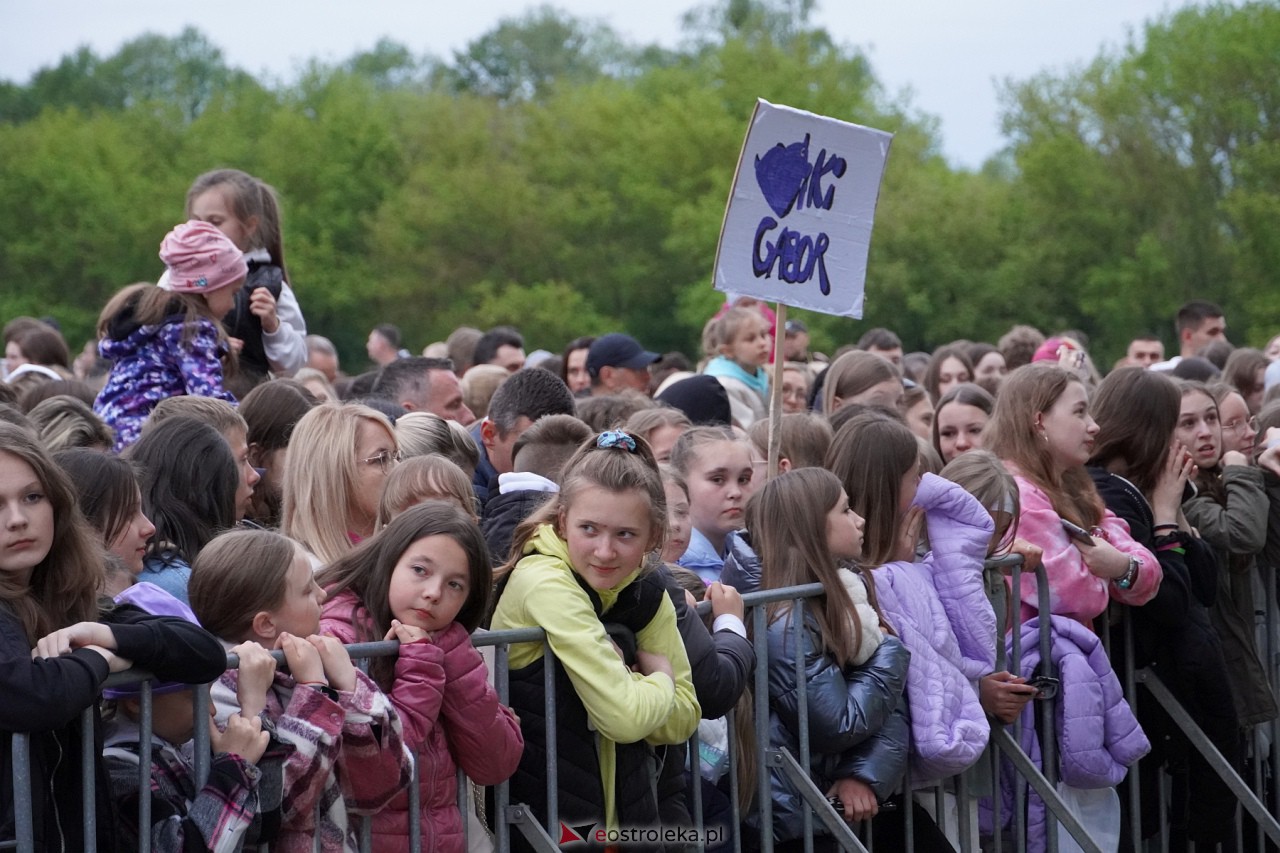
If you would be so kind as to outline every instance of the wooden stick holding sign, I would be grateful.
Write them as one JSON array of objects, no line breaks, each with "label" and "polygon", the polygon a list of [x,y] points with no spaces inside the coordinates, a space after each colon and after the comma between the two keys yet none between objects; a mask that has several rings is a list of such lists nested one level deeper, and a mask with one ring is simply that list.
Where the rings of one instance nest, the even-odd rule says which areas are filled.
[{"label": "wooden stick holding sign", "polygon": [[770,416],[768,477],[776,475],[781,416],[781,388],[785,354],[785,305],[852,318],[862,318],[867,259],[875,209],[892,135],[886,132],[759,100],[747,131],[726,210],[715,261],[714,287],[722,292],[753,296],[778,306]]},{"label": "wooden stick holding sign", "polygon": [[776,322],[773,359],[773,373],[770,386],[767,479],[777,477],[779,466],[782,408],[782,390],[785,361],[785,340],[786,306],[784,302],[775,304]]}]

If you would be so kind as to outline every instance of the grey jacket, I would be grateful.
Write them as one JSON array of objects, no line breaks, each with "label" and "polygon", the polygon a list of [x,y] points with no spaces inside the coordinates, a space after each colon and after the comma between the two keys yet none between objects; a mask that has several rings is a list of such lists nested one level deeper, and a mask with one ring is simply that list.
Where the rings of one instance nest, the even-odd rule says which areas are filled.
[{"label": "grey jacket", "polygon": [[1185,502],[1183,508],[1188,521],[1213,548],[1219,559],[1218,594],[1210,615],[1221,639],[1240,725],[1248,727],[1275,719],[1278,706],[1256,643],[1253,584],[1258,555],[1266,545],[1269,504],[1261,469],[1233,465],[1222,468],[1222,485],[1226,495],[1225,506],[1208,495],[1201,494]]}]

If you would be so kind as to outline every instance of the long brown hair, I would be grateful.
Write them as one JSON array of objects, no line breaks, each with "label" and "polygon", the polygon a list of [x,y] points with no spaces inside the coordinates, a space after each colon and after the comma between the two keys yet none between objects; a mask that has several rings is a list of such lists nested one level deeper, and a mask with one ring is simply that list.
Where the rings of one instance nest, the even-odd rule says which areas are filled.
[{"label": "long brown hair", "polygon": [[1002,383],[993,413],[984,433],[984,446],[1004,462],[1014,464],[1020,474],[1045,491],[1055,512],[1061,517],[1086,528],[1097,525],[1103,517],[1104,504],[1084,466],[1073,466],[1060,474],[1056,472],[1047,445],[1036,430],[1036,417],[1049,410],[1072,382],[1083,384],[1078,375],[1049,362],[1037,362],[1019,368],[1008,375]]},{"label": "long brown hair", "polygon": [[186,195],[186,215],[192,219],[194,201],[206,191],[216,188],[225,188],[233,214],[246,227],[254,217],[258,222],[248,237],[251,245],[245,251],[261,248],[268,252],[272,263],[280,267],[284,280],[289,281],[282,243],[282,219],[278,197],[273,187],[257,178],[237,169],[218,169],[203,174],[196,178]]},{"label": "long brown hair", "polygon": [[[1221,434],[1220,410],[1219,412],[1218,460],[1212,468],[1198,467],[1194,483],[1199,493],[1210,497],[1219,504],[1225,506],[1227,498],[1227,493],[1222,478],[1223,438]],[[1177,379],[1177,385],[1180,391],[1179,408],[1179,417],[1181,410],[1181,399],[1193,393],[1202,394],[1213,403],[1215,410],[1219,409],[1221,399],[1215,390],[1213,385],[1195,380]]]},{"label": "long brown hair", "polygon": [[822,412],[828,419],[836,412],[835,405],[837,397],[847,402],[853,397],[883,382],[894,380],[901,381],[902,374],[896,366],[877,354],[859,350],[843,353],[827,369],[822,388]]},{"label": "long brown hair", "polygon": [[54,532],[49,552],[32,570],[28,584],[21,585],[8,573],[0,573],[0,607],[6,607],[17,616],[32,647],[38,639],[62,627],[97,618],[96,596],[103,577],[103,550],[94,532],[83,517],[70,479],[31,434],[15,425],[0,420],[0,451],[26,463],[35,474],[53,511]]},{"label": "long brown hair", "polygon": [[[363,542],[351,552],[317,574],[317,581],[330,598],[348,589],[357,596],[368,619],[353,619],[358,641],[380,641],[391,627],[392,616],[389,600],[389,585],[392,574],[402,555],[415,542],[428,536],[445,535],[458,544],[466,556],[470,573],[467,599],[455,618],[468,632],[474,631],[487,611],[493,579],[492,565],[484,538],[475,520],[454,502],[429,500],[402,512],[381,531]],[[376,658],[371,664],[370,675],[384,691],[390,691],[394,678],[394,658]]]},{"label": "long brown hair", "polygon": [[918,464],[919,448],[915,435],[902,423],[886,415],[869,412],[852,417],[836,433],[824,465],[837,476],[848,495],[851,507],[865,519],[862,563],[871,566],[881,565],[892,560],[900,520],[898,511],[903,477]]},{"label": "long brown hair", "polygon": [[[842,499],[842,485],[835,475],[823,468],[803,468],[790,471],[767,482],[747,503],[745,518],[753,546],[761,562],[761,589],[777,589],[817,582],[823,584],[826,594],[811,600],[808,610],[818,625],[822,648],[836,659],[842,667],[850,665],[858,655],[862,626],[857,611],[838,573],[839,565],[829,550],[826,526],[827,516]],[[770,622],[791,613],[791,602],[779,602],[768,606]],[[868,597],[874,605],[874,591],[868,582]],[[856,565],[848,564],[844,568],[857,569]]]},{"label": "long brown hair", "polygon": [[1151,494],[1166,459],[1178,420],[1181,395],[1173,379],[1161,372],[1138,367],[1126,367],[1112,371],[1100,384],[1091,402],[1091,414],[1100,427],[1089,465],[1105,467],[1117,459],[1122,460],[1125,467],[1124,477],[1131,482],[1145,495]]},{"label": "long brown hair", "polygon": [[191,607],[202,627],[226,641],[239,642],[250,634],[254,617],[258,612],[277,609],[285,600],[288,574],[302,546],[272,530],[230,530],[211,540],[194,560],[188,587],[188,595]]},{"label": "long brown hair", "polygon": [[180,314],[184,328],[180,342],[187,343],[194,337],[197,319],[204,318],[210,320],[217,331],[219,342],[226,345],[227,340],[220,318],[214,315],[204,298],[196,294],[175,292],[145,282],[128,285],[112,296],[100,313],[96,330],[99,338],[110,337],[112,321],[126,310],[130,310],[135,321],[141,325],[158,325],[170,317]]}]

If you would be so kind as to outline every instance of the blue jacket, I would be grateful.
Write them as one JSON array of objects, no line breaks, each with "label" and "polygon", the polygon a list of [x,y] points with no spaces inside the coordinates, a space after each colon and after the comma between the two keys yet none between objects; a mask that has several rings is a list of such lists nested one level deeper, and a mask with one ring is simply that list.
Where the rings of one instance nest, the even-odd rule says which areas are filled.
[{"label": "blue jacket", "polygon": [[[696,529],[691,529],[689,545],[677,562],[681,566],[697,573],[702,579],[704,583],[709,584],[721,579],[721,571],[725,564],[725,557],[717,552],[706,537]],[[758,586],[758,576],[755,584]]]},{"label": "blue jacket", "polygon": [[[904,690],[910,654],[898,638],[887,636],[869,660],[860,667],[841,667],[822,649],[816,623],[807,617],[802,637],[809,738],[811,778],[824,793],[840,778],[856,778],[870,785],[882,804],[900,784],[907,762],[910,729]],[[768,628],[770,720],[770,745],[775,748],[785,748],[799,761],[798,731],[800,686],[796,681],[796,649],[792,621],[785,616],[774,621]],[[771,795],[774,836],[778,842],[798,838],[803,834],[803,799],[779,768],[771,770]],[[751,820],[758,826],[758,815]]]}]

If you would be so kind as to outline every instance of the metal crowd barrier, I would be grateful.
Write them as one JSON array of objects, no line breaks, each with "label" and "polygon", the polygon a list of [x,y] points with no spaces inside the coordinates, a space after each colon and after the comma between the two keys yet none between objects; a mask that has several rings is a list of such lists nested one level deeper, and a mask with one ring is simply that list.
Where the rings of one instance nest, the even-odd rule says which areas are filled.
[{"label": "metal crowd barrier", "polygon": [[[1280,718],[1254,727],[1247,733],[1252,772],[1247,782],[1231,765],[1154,670],[1148,667],[1133,668],[1134,648],[1130,609],[1121,607],[1121,634],[1125,649],[1120,675],[1126,698],[1136,715],[1140,702],[1155,701],[1162,707],[1192,747],[1196,749],[1236,798],[1238,805],[1235,820],[1236,850],[1280,849],[1280,751],[1276,748],[1280,735]],[[1256,617],[1263,634],[1259,646],[1272,692],[1280,685],[1280,605],[1277,601],[1277,584],[1274,570],[1260,572],[1264,595],[1262,601],[1255,601]],[[1137,764],[1131,767],[1127,778],[1129,795],[1128,814],[1130,838],[1142,839],[1141,792],[1141,771]],[[1168,819],[1162,821],[1154,849],[1162,853],[1170,849]],[[1254,821],[1253,845],[1246,845],[1242,818],[1245,813]],[[1166,778],[1162,775],[1158,780],[1161,796],[1159,806],[1163,815],[1168,813]],[[1102,637],[1110,639],[1108,621],[1104,619]],[[1140,695],[1139,684],[1149,695]]]},{"label": "metal crowd barrier", "polygon": [[[764,604],[792,600],[797,618],[793,619],[798,641],[806,599],[821,594],[822,586],[812,585],[743,595],[758,661],[753,676],[759,822],[764,827],[771,826],[770,771],[776,767],[797,787],[807,807],[804,814],[805,850],[811,850],[817,824],[845,850],[864,851],[875,849],[869,821],[854,827],[844,821],[811,779],[806,696],[800,691],[798,755],[769,747],[766,615]],[[984,849],[1002,853],[1006,848],[1001,816],[1002,755],[1010,761],[1020,781],[1015,787],[1012,848],[1019,853],[1026,849],[1026,790],[1034,790],[1046,805],[1046,849],[1056,851],[1058,822],[1086,853],[1101,853],[1101,849],[1063,802],[1056,789],[1055,699],[1036,700],[1043,762],[1039,766],[1019,748],[1019,722],[1007,728],[992,719],[991,746],[988,751],[994,830]],[[1120,677],[1130,704],[1136,703],[1139,683],[1159,701],[1230,787],[1256,823],[1259,843],[1265,837],[1280,845],[1280,792],[1272,786],[1270,810],[1266,805],[1260,759],[1251,788],[1230,767],[1152,671],[1132,671],[1130,653]],[[559,832],[553,655],[545,648],[547,774],[546,825],[539,824],[528,804],[511,803],[506,782],[494,790],[495,815],[490,815],[495,852],[508,853],[513,831],[538,851],[559,851]],[[1018,597],[1010,604],[1004,582],[992,580],[1006,575],[1015,591],[1021,588],[1021,558],[1009,557],[987,562],[988,583],[998,620],[997,669],[1020,670],[1021,636],[1015,624],[1007,656],[1003,640],[1009,611],[1018,620]],[[0,842],[0,850],[34,851],[28,734],[13,734],[12,747],[16,839]],[[959,850],[974,851],[971,811],[976,801],[966,774],[944,780],[932,790],[935,819],[944,833],[948,828],[943,791],[955,792],[957,803]],[[542,640],[541,628],[475,633],[473,644],[494,649],[494,682],[500,700],[508,702],[509,651],[511,644]],[[95,763],[92,708],[80,717],[83,729],[82,780],[86,790],[83,820],[87,853],[95,852],[97,821],[93,792]],[[731,809],[730,832],[734,853],[742,851],[737,750],[731,711],[728,768]],[[691,811],[699,851],[704,851],[706,838],[700,782],[697,732],[689,742]],[[1273,678],[1280,677],[1280,619],[1276,618],[1275,577],[1267,578],[1267,663]],[[912,791],[909,778],[904,784],[901,813],[908,850],[914,850],[913,797],[930,797],[929,788]],[[197,788],[207,779],[211,759],[207,729],[196,726],[195,748]],[[397,654],[398,642],[361,643],[347,647],[354,660]],[[149,684],[141,690],[141,754],[150,754],[151,692]],[[420,831],[417,796],[410,796],[411,850],[419,849]],[[1268,725],[1271,779],[1280,767],[1274,746],[1280,733],[1279,720]],[[208,716],[208,686],[194,690],[196,720]],[[459,776],[459,805],[465,817],[472,809],[470,785]],[[1050,666],[1048,621],[1043,619],[1039,642],[1043,666]],[[146,681],[147,673],[133,671],[112,676],[107,684]],[[368,819],[355,818],[363,852],[371,849]],[[1042,567],[1037,569],[1041,613],[1047,611],[1048,588]],[[150,826],[150,797],[139,797],[139,827]],[[149,761],[139,765],[139,790],[149,790]],[[1136,764],[1130,771],[1131,806],[1136,804],[1139,782]],[[760,837],[761,851],[772,853],[774,841],[767,831]],[[1130,808],[1129,818],[1140,839],[1140,810]],[[143,831],[138,851],[149,852],[150,836]],[[803,659],[797,659],[797,678],[804,681]],[[415,756],[412,789],[416,791],[418,768]],[[228,658],[229,669],[239,665],[234,654]],[[1131,635],[1125,622],[1125,643],[1131,646]]]}]

